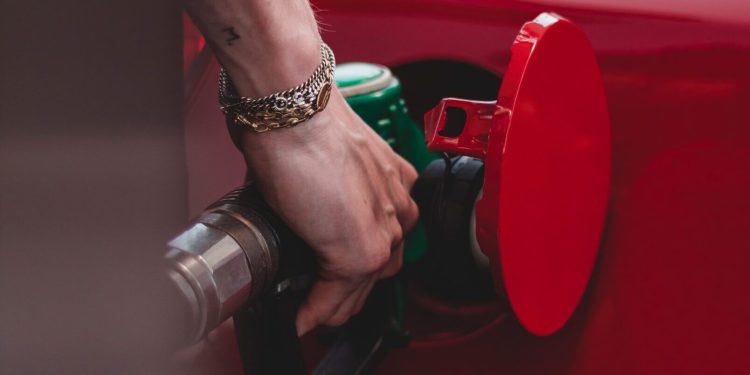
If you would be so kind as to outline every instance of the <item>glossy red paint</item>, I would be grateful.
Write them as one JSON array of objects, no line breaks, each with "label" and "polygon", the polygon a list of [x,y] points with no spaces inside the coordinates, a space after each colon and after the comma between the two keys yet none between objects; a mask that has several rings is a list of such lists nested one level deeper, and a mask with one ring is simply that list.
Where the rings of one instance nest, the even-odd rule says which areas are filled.
[{"label": "glossy red paint", "polygon": [[[584,6],[476,0],[425,0],[403,1],[379,0],[317,0],[324,38],[336,52],[338,61],[367,61],[392,66],[438,58],[461,61],[484,68],[501,76],[508,70],[509,48],[522,24],[542,11],[556,11],[577,24],[593,44],[605,87],[612,130],[612,182],[606,226],[594,272],[578,309],[560,331],[548,337],[531,336],[515,319],[505,319],[462,339],[400,349],[388,354],[378,371],[383,374],[663,374],[750,373],[747,339],[750,335],[750,271],[750,127],[746,116],[750,98],[750,24],[736,11],[739,22],[723,23],[730,14],[723,0],[693,4],[691,14],[680,13],[683,1],[657,0],[660,11],[652,11],[646,3],[629,10],[613,9],[609,1],[590,1]],[[212,160],[203,164],[188,162],[191,181],[191,206],[199,208],[241,180],[242,161],[232,148],[215,105],[215,81],[209,78],[190,109],[188,137],[188,154],[188,160]],[[420,309],[411,319],[428,323],[441,312]],[[711,7],[718,17],[702,18],[703,7]],[[235,359],[234,371],[224,373],[241,373]],[[436,320],[433,331],[443,329]],[[463,318],[451,315],[453,322]]]},{"label": "glossy red paint", "polygon": [[[485,159],[483,194],[476,204],[476,235],[483,252],[489,257],[497,289],[509,299],[514,313],[527,330],[539,335],[549,335],[561,328],[574,311],[583,294],[594,264],[602,232],[609,189],[611,152],[609,123],[603,85],[592,49],[582,32],[569,21],[554,14],[543,13],[523,26],[511,49],[512,56],[495,104],[447,98],[425,115],[425,131],[428,147],[433,151],[445,151]],[[467,119],[462,132],[456,137],[445,136],[446,108],[459,108],[466,113]]]},{"label": "glossy red paint", "polygon": [[[592,278],[580,305],[566,326],[552,336],[536,338],[510,318],[464,341],[440,346],[422,346],[392,351],[379,369],[382,374],[430,373],[435,374],[579,374],[750,373],[746,339],[750,334],[750,299],[746,298],[750,284],[750,186],[750,128],[747,118],[750,93],[750,23],[730,24],[704,19],[697,10],[689,15],[664,12],[668,7],[682,8],[678,1],[659,1],[659,13],[644,5],[628,11],[613,9],[607,1],[591,2],[585,7],[544,5],[502,1],[423,1],[400,2],[386,1],[318,1],[326,39],[342,61],[363,60],[394,66],[413,61],[446,58],[478,65],[502,76],[508,69],[508,48],[522,23],[533,18],[540,11],[554,10],[577,24],[591,41],[602,73],[612,128],[612,182],[606,226]],[[710,2],[714,15],[724,11],[723,1]],[[420,311],[415,320],[430,320],[430,311]]]}]

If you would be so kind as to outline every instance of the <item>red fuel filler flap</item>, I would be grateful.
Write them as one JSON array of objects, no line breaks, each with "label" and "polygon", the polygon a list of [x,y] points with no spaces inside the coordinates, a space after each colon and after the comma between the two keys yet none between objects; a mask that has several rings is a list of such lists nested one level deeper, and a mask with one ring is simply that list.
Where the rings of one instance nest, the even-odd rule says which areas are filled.
[{"label": "red fuel filler flap", "polygon": [[[476,203],[476,236],[483,253],[489,258],[497,290],[506,295],[521,324],[535,335],[549,335],[561,328],[573,313],[587,285],[597,254],[604,224],[610,181],[611,146],[609,121],[603,85],[593,51],[584,34],[573,23],[555,14],[544,13],[523,26],[512,46],[512,56],[496,102],[478,102],[447,97],[425,115],[425,131],[429,150],[454,153],[484,159],[485,167],[482,197]],[[467,114],[462,133],[454,137],[444,135],[448,108],[459,108]]]}]

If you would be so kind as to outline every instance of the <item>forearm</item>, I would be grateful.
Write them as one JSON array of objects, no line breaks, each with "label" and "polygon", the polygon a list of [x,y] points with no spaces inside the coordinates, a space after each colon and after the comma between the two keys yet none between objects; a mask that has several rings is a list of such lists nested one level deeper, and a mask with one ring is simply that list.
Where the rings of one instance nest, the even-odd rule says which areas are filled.
[{"label": "forearm", "polygon": [[303,82],[309,77],[320,62],[320,37],[314,16],[307,0],[184,0],[185,7],[196,25],[207,39],[218,59],[228,72],[240,95],[251,97],[259,97],[291,88]]}]

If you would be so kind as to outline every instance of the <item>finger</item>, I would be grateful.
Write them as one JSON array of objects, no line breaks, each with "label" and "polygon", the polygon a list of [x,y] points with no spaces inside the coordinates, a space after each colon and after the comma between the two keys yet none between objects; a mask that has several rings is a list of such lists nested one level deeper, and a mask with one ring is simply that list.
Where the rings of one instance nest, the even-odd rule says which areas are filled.
[{"label": "finger", "polygon": [[395,248],[391,255],[391,256],[381,272],[380,278],[386,278],[395,276],[401,268],[403,264],[404,243],[402,240]]},{"label": "finger", "polygon": [[388,241],[388,245],[385,249],[384,257],[380,266],[377,271],[380,271],[387,263],[394,249],[396,249],[399,244],[403,242],[405,234],[405,231],[402,224],[397,217],[389,219],[389,223],[384,233]]},{"label": "finger", "polygon": [[413,186],[418,177],[418,174],[415,168],[408,162],[401,158],[401,169],[400,167],[402,185],[409,191]]},{"label": "finger", "polygon": [[358,290],[356,283],[338,280],[319,280],[313,286],[306,300],[299,308],[296,319],[296,324],[298,336],[302,336],[317,326],[325,322],[337,312],[341,304],[352,294]]},{"label": "finger", "polygon": [[354,309],[359,298],[363,293],[366,294],[370,291],[366,289],[367,285],[367,283],[358,289],[358,290],[347,297],[332,316],[322,323],[323,324],[329,326],[340,326],[346,323],[350,319],[353,314]]},{"label": "finger", "polygon": [[357,297],[356,302],[352,311],[351,316],[357,315],[362,309],[367,300],[368,297],[378,278],[373,277],[368,281],[366,286],[362,289],[360,293]]},{"label": "finger", "polygon": [[413,199],[408,195],[400,208],[397,213],[397,219],[401,225],[402,231],[404,234],[409,232],[417,223],[419,219],[419,211],[418,207]]}]

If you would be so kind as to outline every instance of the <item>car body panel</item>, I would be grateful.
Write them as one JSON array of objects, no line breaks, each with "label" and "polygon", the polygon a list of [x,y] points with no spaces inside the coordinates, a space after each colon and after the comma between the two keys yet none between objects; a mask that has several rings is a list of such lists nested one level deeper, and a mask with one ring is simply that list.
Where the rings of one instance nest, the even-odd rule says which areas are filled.
[{"label": "car body panel", "polygon": [[[463,339],[394,350],[383,360],[378,373],[574,374],[749,373],[746,338],[750,335],[750,271],[750,123],[746,115],[750,100],[750,22],[744,1],[726,1],[684,4],[674,1],[626,3],[582,0],[536,3],[500,1],[327,1],[316,1],[323,35],[340,61],[365,61],[396,67],[412,62],[447,59],[478,66],[500,76],[506,71],[511,45],[521,25],[543,11],[554,11],[577,23],[592,43],[604,81],[612,127],[612,183],[606,227],[591,282],[578,309],[563,330],[549,337],[537,337],[526,332],[514,319],[499,319]],[[191,178],[203,181],[214,173],[204,159],[204,167],[192,163],[202,154],[230,145],[209,134],[217,143],[207,147],[196,137],[205,136],[209,125],[222,130],[214,105],[212,82],[199,89],[201,98],[189,109],[187,139]],[[199,209],[211,193],[199,190],[191,196],[191,208]],[[214,180],[218,192],[240,176],[232,172]],[[223,157],[211,153],[214,162],[233,157],[232,165],[241,167],[241,160],[225,152]],[[205,117],[190,119],[197,112]]]}]

